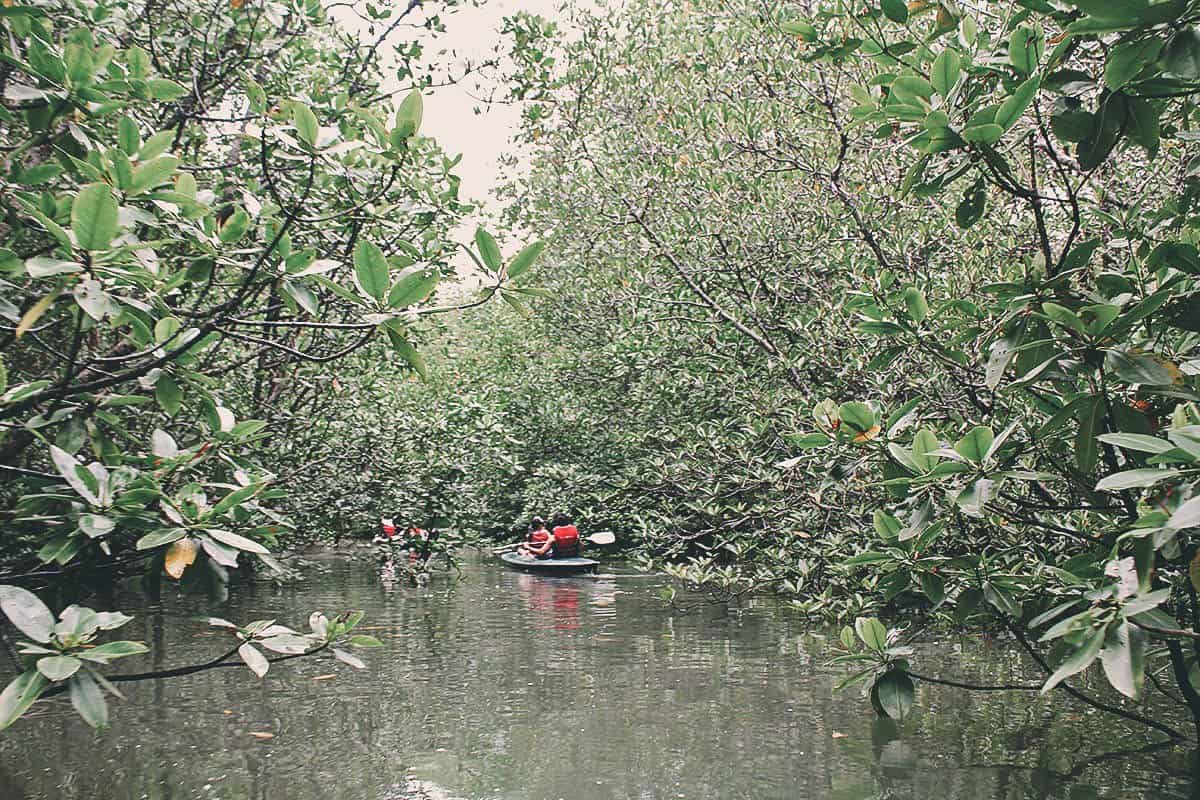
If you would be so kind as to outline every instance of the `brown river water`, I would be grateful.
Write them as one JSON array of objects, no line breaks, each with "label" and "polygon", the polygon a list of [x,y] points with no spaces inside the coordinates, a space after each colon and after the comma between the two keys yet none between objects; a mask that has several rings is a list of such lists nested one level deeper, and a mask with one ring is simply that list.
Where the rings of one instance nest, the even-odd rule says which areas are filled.
[{"label": "brown river water", "polygon": [[[871,798],[926,800],[1156,800],[1194,797],[1187,750],[1153,747],[1161,738],[1143,727],[1092,710],[1060,695],[1046,700],[1031,692],[973,692],[919,684],[916,709],[902,725],[878,720],[859,691],[832,692],[844,670],[827,666],[836,634],[814,628],[774,599],[756,597],[736,609],[706,604],[687,612],[667,606],[658,595],[667,579],[614,570],[594,578],[545,578],[512,572],[487,558],[473,558],[459,581],[440,576],[421,589],[383,583],[370,562],[330,563],[296,584],[249,583],[233,587],[226,603],[170,596],[152,604],[135,594],[119,597],[119,608],[137,616],[122,632],[153,647],[152,655],[127,659],[122,668],[132,672],[206,661],[228,645],[193,616],[203,612],[243,622],[267,617],[304,629],[309,611],[365,610],[364,629],[386,642],[383,649],[359,651],[369,666],[361,672],[321,656],[276,665],[261,681],[245,669],[219,669],[174,679],[124,685],[128,700],[112,704],[112,727],[95,735],[76,718],[65,700],[45,702],[0,736],[0,800],[210,800],[398,800],[411,797],[472,800],[865,800]],[[921,643],[912,668],[923,673],[993,684],[1037,680],[1013,649],[1001,642],[947,638]]]}]

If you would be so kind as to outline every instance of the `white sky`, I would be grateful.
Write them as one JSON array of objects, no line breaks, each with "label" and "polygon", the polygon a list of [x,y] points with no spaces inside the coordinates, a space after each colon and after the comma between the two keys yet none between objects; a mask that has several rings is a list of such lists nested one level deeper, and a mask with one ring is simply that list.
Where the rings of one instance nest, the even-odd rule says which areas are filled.
[{"label": "white sky", "polygon": [[[512,147],[512,137],[519,127],[521,110],[518,106],[501,104],[488,106],[474,96],[477,77],[471,76],[459,83],[425,92],[421,134],[436,139],[449,156],[464,154],[455,171],[462,179],[460,197],[481,203],[480,212],[465,223],[454,235],[457,240],[470,243],[475,228],[488,213],[490,196],[498,181],[499,173],[498,159]],[[436,37],[403,25],[392,35],[394,40],[381,46],[385,75],[392,71],[388,59],[393,44],[410,40],[414,36],[426,37],[424,56],[428,63],[476,63],[492,56],[499,40],[503,17],[523,11],[556,20],[561,18],[556,0],[489,0],[479,7],[465,6],[451,13],[444,13],[432,2],[427,13],[440,13],[447,32]],[[366,38],[366,24],[344,9],[336,9],[334,16],[349,30],[357,30]],[[514,254],[520,243],[510,240],[493,225],[486,225],[500,242],[506,258]],[[471,273],[469,258],[461,256],[460,274]],[[393,0],[395,7],[402,8],[405,0]],[[419,20],[422,12],[418,10],[411,15]]]}]

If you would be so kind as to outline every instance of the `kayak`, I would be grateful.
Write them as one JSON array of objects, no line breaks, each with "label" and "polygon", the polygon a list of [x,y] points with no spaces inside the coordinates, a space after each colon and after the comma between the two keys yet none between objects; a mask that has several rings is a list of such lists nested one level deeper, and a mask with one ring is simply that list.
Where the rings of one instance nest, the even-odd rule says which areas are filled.
[{"label": "kayak", "polygon": [[596,572],[600,562],[595,560],[581,557],[536,559],[513,552],[501,553],[501,559],[508,565],[521,570],[550,575],[566,575]]}]

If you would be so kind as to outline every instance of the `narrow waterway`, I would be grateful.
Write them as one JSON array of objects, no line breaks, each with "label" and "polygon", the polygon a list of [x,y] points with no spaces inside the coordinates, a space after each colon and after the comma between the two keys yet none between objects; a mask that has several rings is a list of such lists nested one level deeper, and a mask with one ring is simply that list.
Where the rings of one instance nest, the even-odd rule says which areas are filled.
[{"label": "narrow waterway", "polygon": [[[595,578],[543,578],[516,573],[476,558],[460,582],[441,578],[422,589],[386,585],[366,563],[333,564],[295,585],[250,584],[234,587],[228,602],[205,612],[240,621],[268,618],[303,628],[310,610],[363,609],[366,629],[386,642],[382,650],[361,651],[370,667],[361,673],[324,657],[279,664],[261,681],[246,670],[215,670],[181,678],[127,686],[127,702],[113,704],[113,727],[96,735],[79,722],[64,699],[41,705],[0,737],[0,799],[109,800],[211,798],[278,800],[390,800],[410,796],[414,786],[433,797],[501,800],[834,799],[1013,800],[1040,798],[1151,800],[1192,797],[1186,752],[1174,748],[1134,752],[1157,741],[1146,729],[1056,697],[1052,704],[1029,692],[974,693],[922,684],[916,711],[901,725],[878,720],[857,690],[833,694],[842,670],[826,666],[832,641],[771,600],[752,600],[738,610],[706,606],[684,614],[658,599],[663,578],[621,573]],[[138,615],[124,632],[153,646],[153,658],[127,660],[128,672],[200,662],[227,648],[226,638],[196,620],[196,599],[167,598],[151,606],[130,594],[120,607]],[[1001,644],[950,639],[924,643],[914,661],[921,671],[985,682],[1029,680],[1016,653]]]}]

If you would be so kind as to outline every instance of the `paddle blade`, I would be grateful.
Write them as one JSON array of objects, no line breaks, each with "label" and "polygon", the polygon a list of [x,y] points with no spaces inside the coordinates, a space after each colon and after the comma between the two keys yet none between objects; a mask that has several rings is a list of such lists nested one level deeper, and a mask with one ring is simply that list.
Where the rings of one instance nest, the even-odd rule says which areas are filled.
[{"label": "paddle blade", "polygon": [[587,540],[595,544],[602,545],[611,544],[615,542],[615,534],[610,531],[602,531],[586,536]]}]

